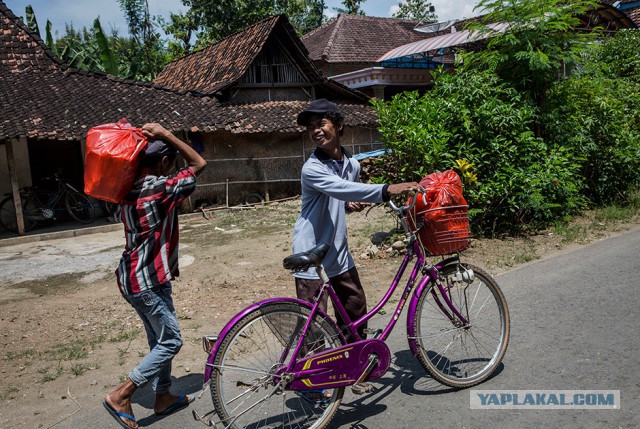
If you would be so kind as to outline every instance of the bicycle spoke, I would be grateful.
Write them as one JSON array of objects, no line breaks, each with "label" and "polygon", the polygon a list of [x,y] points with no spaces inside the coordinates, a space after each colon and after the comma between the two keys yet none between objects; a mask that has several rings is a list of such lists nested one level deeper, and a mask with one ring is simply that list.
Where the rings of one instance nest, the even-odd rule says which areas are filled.
[{"label": "bicycle spoke", "polygon": [[[278,371],[287,362],[281,362],[284,350],[293,350],[300,339],[300,329],[304,327],[309,310],[294,303],[280,303],[267,305],[246,316],[223,339],[213,363],[214,369],[211,392],[215,408],[224,426],[236,429],[265,427],[302,428],[314,428],[322,426],[332,418],[341,399],[344,388],[334,390],[330,403],[325,408],[309,403],[292,392],[285,389],[288,378]],[[314,319],[305,342],[309,349],[302,352],[317,351],[342,344],[336,326],[325,322],[321,319]],[[276,373],[281,377],[277,383],[273,380]]]},{"label": "bicycle spoke", "polygon": [[457,266],[453,265],[444,268],[441,272],[443,283],[447,285],[447,293],[453,305],[460,311],[466,313],[467,323],[463,325],[459,320],[450,320],[443,311],[450,312],[449,306],[443,300],[444,310],[435,301],[440,294],[432,295],[433,284],[421,293],[419,309],[415,318],[417,330],[416,340],[420,346],[418,357],[421,363],[432,376],[442,383],[456,387],[463,387],[477,384],[490,376],[502,359],[508,343],[508,312],[499,288],[491,278],[479,268],[466,266],[462,269],[471,269],[476,273],[474,282],[468,283],[452,281],[458,271]]}]

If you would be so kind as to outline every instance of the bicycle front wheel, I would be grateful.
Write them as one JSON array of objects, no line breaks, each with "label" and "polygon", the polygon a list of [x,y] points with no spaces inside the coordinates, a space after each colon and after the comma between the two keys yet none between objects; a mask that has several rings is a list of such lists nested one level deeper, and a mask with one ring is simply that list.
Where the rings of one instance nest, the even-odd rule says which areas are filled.
[{"label": "bicycle front wheel", "polygon": [[71,192],[66,194],[65,199],[65,208],[70,216],[77,221],[83,224],[91,223],[95,217],[95,209],[88,197],[80,193]]},{"label": "bicycle front wheel", "polygon": [[[0,224],[7,230],[11,232],[17,233],[18,231],[15,206],[13,197],[7,197],[0,204]],[[25,232],[31,230],[37,225],[40,212],[39,206],[35,200],[25,195],[21,195],[21,203],[23,215]]]},{"label": "bicycle front wheel", "polygon": [[[467,264],[455,264],[444,267],[441,271],[439,279],[447,296],[466,320],[467,324],[453,314],[439,288],[432,282],[425,288],[420,297],[414,322],[416,330],[418,349],[418,359],[427,372],[441,383],[452,387],[461,388],[473,386],[482,382],[492,375],[500,363],[507,349],[510,327],[508,308],[502,292],[493,278],[480,268]],[[473,271],[473,278],[469,278],[468,270]]]},{"label": "bicycle front wheel", "polygon": [[[324,428],[333,417],[339,406],[344,392],[344,387],[321,393],[322,400],[312,401],[286,388],[286,383],[281,375],[283,365],[290,361],[293,352],[300,339],[300,334],[309,316],[310,310],[295,303],[281,302],[266,305],[246,315],[224,338],[213,364],[214,368],[212,377],[211,394],[214,406],[225,428]],[[315,316],[302,346],[301,357],[343,345],[338,329],[326,318]]]}]

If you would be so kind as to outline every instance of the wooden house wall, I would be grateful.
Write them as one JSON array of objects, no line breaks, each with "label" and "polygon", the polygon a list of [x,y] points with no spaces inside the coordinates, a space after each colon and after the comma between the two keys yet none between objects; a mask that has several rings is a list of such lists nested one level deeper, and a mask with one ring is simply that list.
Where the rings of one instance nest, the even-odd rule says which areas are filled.
[{"label": "wooden house wall", "polygon": [[[32,183],[29,165],[29,154],[25,138],[20,140],[14,140],[12,144],[14,166],[20,186],[31,186]],[[6,144],[4,142],[0,142],[0,200],[4,199],[4,195],[11,192],[11,182],[9,179],[9,162],[7,156]]]}]

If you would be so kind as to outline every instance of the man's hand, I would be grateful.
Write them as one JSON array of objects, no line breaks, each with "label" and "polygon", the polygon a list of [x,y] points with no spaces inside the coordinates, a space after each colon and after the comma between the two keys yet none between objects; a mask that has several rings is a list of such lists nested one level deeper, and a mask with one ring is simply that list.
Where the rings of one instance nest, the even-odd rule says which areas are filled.
[{"label": "man's hand", "polygon": [[363,210],[371,205],[370,203],[356,202],[346,202],[346,211],[349,212],[359,212]]},{"label": "man's hand", "polygon": [[413,192],[415,193],[419,192],[423,192],[425,189],[416,182],[404,182],[406,183],[392,184],[387,188],[387,192],[391,195],[400,195],[409,193]]},{"label": "man's hand", "polygon": [[150,139],[160,139],[168,141],[172,133],[167,130],[161,125],[157,123],[148,123],[143,125],[141,129],[144,136]]}]

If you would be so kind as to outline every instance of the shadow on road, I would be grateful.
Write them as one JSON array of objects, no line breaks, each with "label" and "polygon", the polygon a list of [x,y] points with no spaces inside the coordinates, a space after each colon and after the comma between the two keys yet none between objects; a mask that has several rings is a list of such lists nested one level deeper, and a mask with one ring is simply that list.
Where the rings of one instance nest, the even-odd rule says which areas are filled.
[{"label": "shadow on road", "polygon": [[[422,396],[441,395],[454,392],[458,390],[441,384],[426,373],[414,355],[408,350],[403,350],[395,353],[390,367],[385,375],[374,382],[374,391],[369,394],[358,396],[347,394],[348,388],[338,413],[332,422],[330,428],[346,427],[353,429],[368,429],[364,422],[384,412],[393,405],[382,403],[398,390],[403,395],[410,396]],[[504,368],[502,362],[490,378],[497,376]],[[402,415],[397,415],[400,420]],[[349,401],[350,397],[355,399]]]}]

